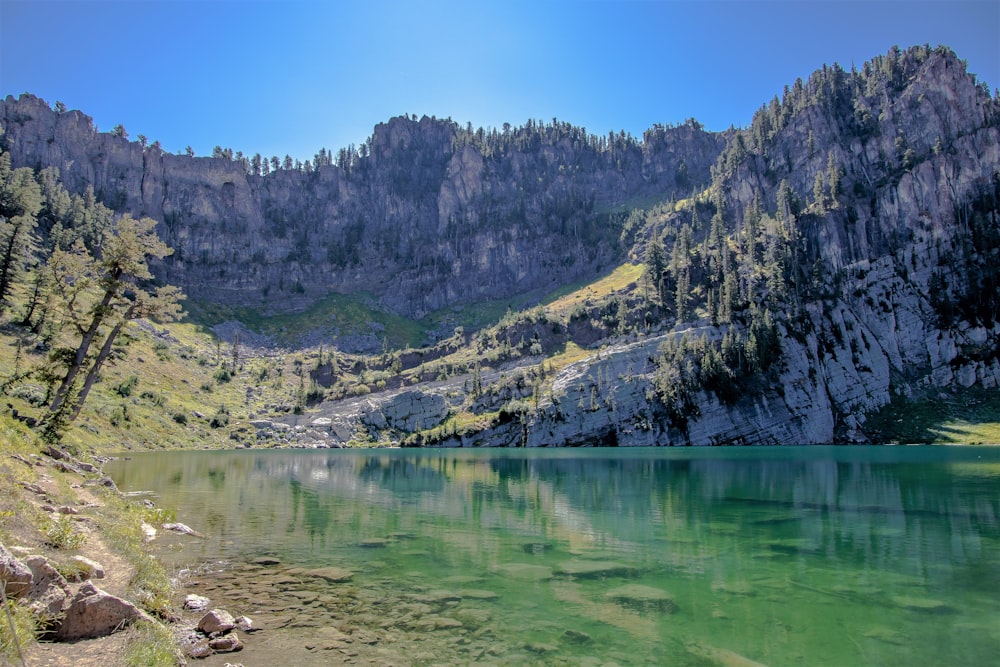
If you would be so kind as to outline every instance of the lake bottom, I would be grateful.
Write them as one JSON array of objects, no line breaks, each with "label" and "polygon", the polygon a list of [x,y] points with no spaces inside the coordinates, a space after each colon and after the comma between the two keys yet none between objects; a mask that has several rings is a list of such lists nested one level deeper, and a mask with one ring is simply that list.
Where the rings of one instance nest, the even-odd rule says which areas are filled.
[{"label": "lake bottom", "polygon": [[[740,454],[693,453],[679,459],[660,453],[460,456],[398,452],[284,458],[215,456],[187,461],[175,493],[168,483],[155,490],[166,507],[175,501],[180,518],[206,534],[205,539],[174,535],[157,541],[164,563],[174,563],[182,591],[206,596],[218,607],[249,616],[261,631],[244,637],[245,652],[211,657],[201,664],[290,665],[674,665],[740,667],[759,665],[991,665],[1000,648],[1000,534],[996,452],[986,448],[987,462],[954,460],[955,451],[923,450],[928,460],[885,462],[885,453],[820,452]],[[156,475],[134,478],[122,488],[150,488],[165,476],[159,460]],[[914,457],[903,448],[892,456]]]}]

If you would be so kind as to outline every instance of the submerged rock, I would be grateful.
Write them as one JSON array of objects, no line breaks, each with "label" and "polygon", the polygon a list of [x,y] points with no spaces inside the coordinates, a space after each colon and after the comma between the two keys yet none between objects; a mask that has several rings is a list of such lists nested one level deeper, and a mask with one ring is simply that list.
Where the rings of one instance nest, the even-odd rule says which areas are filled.
[{"label": "submerged rock", "polygon": [[562,633],[561,638],[564,641],[568,643],[581,645],[584,644],[589,644],[593,642],[593,638],[588,634],[584,632],[571,629],[567,629]]},{"label": "submerged rock", "polygon": [[385,548],[390,544],[390,540],[383,538],[369,538],[359,542],[358,545],[363,548],[374,549]]},{"label": "submerged rock", "polygon": [[908,639],[901,632],[889,628],[881,627],[873,627],[864,633],[864,637],[875,640],[894,645],[904,645]]},{"label": "submerged rock", "polygon": [[693,642],[686,645],[686,649],[692,654],[700,659],[718,667],[767,667],[762,663],[758,662],[727,649],[713,646],[697,642]]},{"label": "submerged rock", "polygon": [[661,589],[637,584],[632,584],[616,588],[606,593],[605,597],[624,606],[645,610],[654,610],[669,614],[677,611],[677,606],[670,594]]},{"label": "submerged rock", "polygon": [[351,580],[353,576],[353,572],[344,568],[332,566],[320,568],[302,571],[302,575],[306,576],[324,579],[329,582],[338,583],[346,582]]},{"label": "submerged rock", "polygon": [[722,593],[735,596],[754,596],[756,593],[750,583],[746,581],[738,581],[736,582],[719,582],[712,585],[711,588],[713,592]]},{"label": "submerged rock", "polygon": [[497,571],[505,576],[515,579],[526,581],[544,581],[552,578],[553,574],[552,568],[541,565],[522,563],[508,563],[497,566]]},{"label": "submerged rock", "polygon": [[476,589],[465,589],[459,592],[459,597],[464,598],[489,601],[498,599],[499,595],[495,591]]},{"label": "submerged rock", "polygon": [[282,562],[278,559],[270,556],[264,556],[256,558],[251,561],[252,564],[263,566],[271,566],[280,564]]},{"label": "submerged rock", "polygon": [[932,599],[906,596],[894,596],[891,601],[896,605],[911,611],[936,614],[944,614],[956,612],[955,608],[941,601]]},{"label": "submerged rock", "polygon": [[591,578],[624,577],[633,575],[637,572],[636,568],[615,561],[593,561],[577,559],[560,564],[556,569],[556,574],[586,579]]}]

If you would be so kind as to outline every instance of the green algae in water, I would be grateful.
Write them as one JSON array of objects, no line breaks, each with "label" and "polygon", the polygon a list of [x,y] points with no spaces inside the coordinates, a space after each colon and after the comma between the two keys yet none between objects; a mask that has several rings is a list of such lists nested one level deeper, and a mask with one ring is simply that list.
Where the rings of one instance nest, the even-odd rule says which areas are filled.
[{"label": "green algae in water", "polygon": [[[390,451],[155,453],[108,465],[107,470],[123,490],[150,490],[206,539],[169,536],[160,557],[177,567],[217,564],[212,598],[260,620],[269,642],[257,646],[249,638],[245,658],[273,649],[288,664],[325,664],[332,650],[363,660],[419,664],[824,665],[989,664],[998,651],[1000,579],[995,576],[1000,539],[1000,449],[943,447],[736,449],[730,450]],[[327,643],[305,648],[309,636]],[[246,565],[265,556],[274,564]]]}]

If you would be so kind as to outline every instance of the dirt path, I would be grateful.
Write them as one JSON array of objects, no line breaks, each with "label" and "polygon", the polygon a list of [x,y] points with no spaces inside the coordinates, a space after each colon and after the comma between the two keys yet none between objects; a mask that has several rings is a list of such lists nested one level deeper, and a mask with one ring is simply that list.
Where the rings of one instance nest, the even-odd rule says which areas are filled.
[{"label": "dirt path", "polygon": [[[79,513],[73,516],[75,529],[87,536],[79,548],[71,551],[57,550],[45,545],[37,528],[29,521],[10,522],[5,547],[22,547],[56,562],[66,562],[75,555],[82,555],[100,564],[107,574],[104,578],[92,580],[95,586],[113,595],[125,596],[134,570],[127,560],[109,547],[98,530],[97,519],[102,508],[102,501],[92,488],[84,485],[85,479],[72,473],[61,473],[48,468],[50,459],[40,459],[44,466],[37,466],[38,476],[35,486],[45,492],[41,494],[25,489],[21,490],[21,503],[32,506],[33,510],[40,512],[43,505],[71,507]],[[65,643],[39,642],[23,648],[26,667],[119,667],[124,665],[124,653],[128,638],[127,630],[104,638]],[[80,584],[70,584],[74,591]]]}]

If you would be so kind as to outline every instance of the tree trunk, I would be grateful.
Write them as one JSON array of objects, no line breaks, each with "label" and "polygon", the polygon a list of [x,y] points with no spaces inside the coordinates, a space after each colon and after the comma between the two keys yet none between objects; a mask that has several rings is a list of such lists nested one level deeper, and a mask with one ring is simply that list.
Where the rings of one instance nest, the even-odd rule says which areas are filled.
[{"label": "tree trunk", "polygon": [[128,320],[128,315],[114,326],[108,334],[96,358],[88,371],[81,389],[70,412],[69,422],[74,421],[78,416],[92,387],[96,381],[103,363],[110,354],[113,344],[124,325]]},{"label": "tree trunk", "polygon": [[[101,302],[94,311],[94,316],[89,327],[84,333],[74,356],[74,360],[57,390],[49,407],[50,414],[58,411],[66,397],[67,393],[79,374],[86,359],[87,354],[109,309],[111,301],[117,290],[113,288],[107,288]],[[117,279],[113,284],[117,288]]]}]

